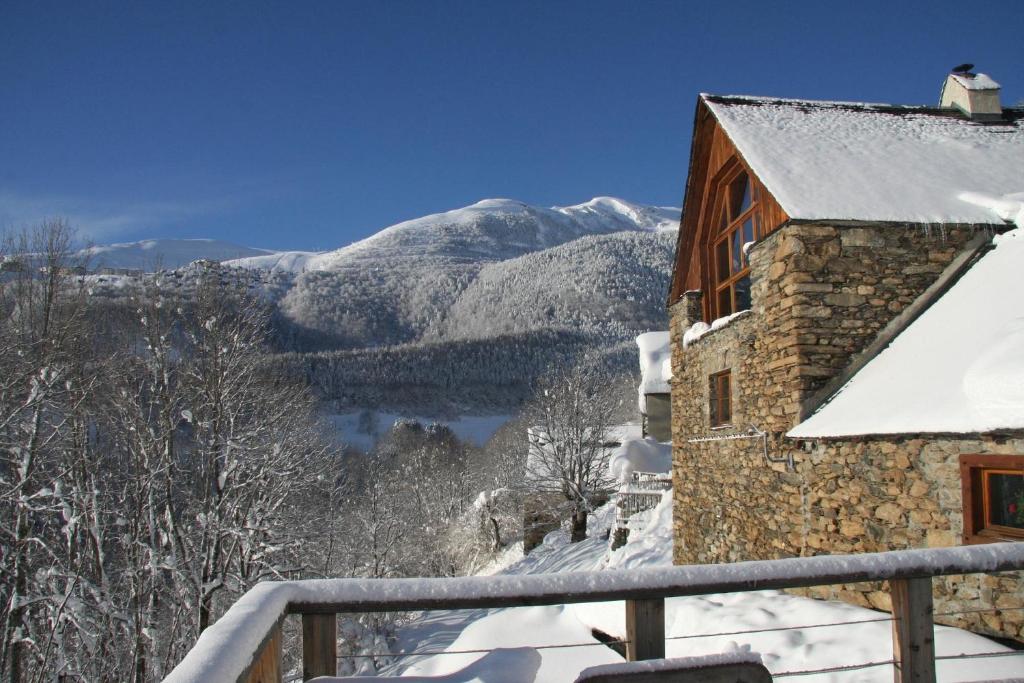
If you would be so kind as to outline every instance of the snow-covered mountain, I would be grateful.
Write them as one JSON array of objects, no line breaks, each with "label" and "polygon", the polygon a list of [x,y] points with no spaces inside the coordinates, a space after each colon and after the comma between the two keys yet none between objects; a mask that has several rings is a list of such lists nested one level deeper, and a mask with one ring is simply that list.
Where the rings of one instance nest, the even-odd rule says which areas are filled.
[{"label": "snow-covered mountain", "polygon": [[235,260],[228,264],[243,267],[283,270],[299,273],[305,271],[340,271],[358,261],[376,261],[430,257],[450,263],[477,263],[503,260],[556,246],[584,236],[626,231],[656,232],[677,229],[680,209],[644,206],[609,197],[598,197],[584,203],[566,207],[541,208],[511,199],[487,199],[466,207],[406,221],[386,228],[367,238],[337,250],[322,253],[302,252],[284,252]]},{"label": "snow-covered mountain", "polygon": [[134,242],[94,246],[79,251],[76,256],[84,260],[91,271],[101,268],[131,269],[153,272],[159,269],[170,269],[179,268],[199,259],[222,261],[247,257],[263,256],[274,253],[267,250],[248,247],[211,239],[152,239]]},{"label": "snow-covered mountain", "polygon": [[[650,267],[640,262],[654,251],[661,278],[667,282],[669,264],[662,253],[670,250],[679,215],[679,209],[642,206],[603,196],[575,206],[543,208],[508,199],[485,200],[464,208],[400,223],[344,248],[319,254],[291,252],[232,261],[225,265],[268,269],[295,274],[294,284],[280,302],[281,312],[316,346],[351,348],[418,341],[432,328],[432,339],[488,336],[480,329],[506,315],[507,309],[488,307],[492,316],[483,318],[466,334],[443,321],[464,292],[478,279],[481,269],[529,255],[540,254],[582,240],[626,232],[637,236],[632,240],[613,240],[576,253],[569,251],[548,260],[541,259],[532,265],[553,271],[524,274],[554,290],[570,289],[592,278],[590,272],[603,269],[636,273]],[[648,309],[637,315],[627,294],[614,302],[599,301],[601,311],[592,308],[596,300],[569,294],[568,306],[586,304],[586,311],[561,321],[551,313],[536,326],[501,325],[501,331],[574,326],[580,318],[595,318],[599,327],[625,310],[628,318],[650,319]],[[539,303],[520,296],[515,299],[517,306],[532,307]],[[652,285],[657,298],[664,296],[661,282]],[[638,242],[663,245],[658,248],[634,248]],[[657,314],[664,314],[659,300]]]},{"label": "snow-covered mountain", "polygon": [[[496,335],[562,330],[589,335],[614,343],[665,325],[664,296],[669,277],[679,209],[638,205],[618,199],[601,197],[574,206],[543,208],[508,199],[488,199],[463,208],[399,223],[346,247],[324,253],[248,251],[250,256],[222,262],[221,281],[242,281],[277,305],[290,350],[354,349],[412,343],[491,338]],[[161,261],[169,269],[196,258],[219,260],[231,249],[247,249],[210,240],[153,240],[145,242],[92,248],[92,263],[124,268],[150,267]],[[179,267],[170,277],[186,292],[199,271]],[[123,282],[93,282],[94,291],[118,297]]]}]

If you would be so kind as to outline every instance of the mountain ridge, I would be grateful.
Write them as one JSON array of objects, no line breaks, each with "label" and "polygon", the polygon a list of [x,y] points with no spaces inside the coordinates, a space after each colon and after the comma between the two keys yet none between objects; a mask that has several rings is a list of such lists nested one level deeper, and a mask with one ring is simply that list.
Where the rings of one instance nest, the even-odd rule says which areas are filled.
[{"label": "mountain ridge", "polygon": [[417,256],[434,256],[457,262],[470,262],[503,260],[552,247],[592,234],[606,234],[622,231],[665,231],[677,229],[680,209],[670,207],[646,206],[611,197],[596,197],[586,202],[564,207],[538,207],[513,199],[485,199],[465,207],[407,220],[384,228],[370,236],[341,248],[325,252],[290,251],[233,260],[226,264],[241,267],[285,270],[297,273],[314,270],[337,271],[355,260],[394,258],[415,251]]}]

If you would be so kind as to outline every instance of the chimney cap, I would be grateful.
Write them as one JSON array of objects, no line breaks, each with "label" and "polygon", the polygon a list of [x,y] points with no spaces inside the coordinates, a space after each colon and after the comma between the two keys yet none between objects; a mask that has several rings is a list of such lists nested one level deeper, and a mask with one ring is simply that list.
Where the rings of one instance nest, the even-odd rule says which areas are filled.
[{"label": "chimney cap", "polygon": [[963,86],[966,90],[999,90],[1001,86],[985,73],[965,73],[953,72],[949,77],[954,79]]}]

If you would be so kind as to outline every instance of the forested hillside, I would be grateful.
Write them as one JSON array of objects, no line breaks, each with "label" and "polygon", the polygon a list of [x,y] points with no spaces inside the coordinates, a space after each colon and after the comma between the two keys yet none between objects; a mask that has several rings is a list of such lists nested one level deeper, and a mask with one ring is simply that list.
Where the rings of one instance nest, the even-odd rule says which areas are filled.
[{"label": "forested hillside", "polygon": [[486,412],[513,409],[529,397],[536,381],[550,369],[596,350],[610,370],[631,375],[636,373],[636,350],[634,344],[625,342],[615,344],[588,334],[566,331],[539,330],[525,333],[501,335],[485,339],[461,340],[313,353],[283,353],[269,357],[266,362],[268,376],[298,379],[311,385],[319,396],[332,402],[336,409],[367,408],[410,409],[436,415]]},{"label": "forested hillside", "polygon": [[646,330],[663,328],[666,322],[665,299],[676,236],[674,231],[657,233],[625,232],[581,238],[557,247],[485,266],[449,309],[445,318],[427,330],[427,339],[483,338],[494,335],[545,329],[584,330],[608,339],[626,339]]}]

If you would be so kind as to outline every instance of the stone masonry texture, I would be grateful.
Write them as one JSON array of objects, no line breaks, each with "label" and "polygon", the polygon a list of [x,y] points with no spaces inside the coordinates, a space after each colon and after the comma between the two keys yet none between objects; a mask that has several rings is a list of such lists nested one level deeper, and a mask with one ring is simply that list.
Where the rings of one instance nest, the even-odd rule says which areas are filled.
[{"label": "stone masonry texture", "polygon": [[[673,374],[672,409],[675,563],[691,564],[958,545],[962,542],[963,524],[959,454],[1024,454],[1024,434],[874,436],[804,442],[783,437],[799,421],[801,405],[846,367],[852,357],[873,342],[879,331],[931,285],[974,235],[968,229],[926,230],[911,226],[840,227],[822,224],[787,224],[755,245],[750,251],[752,310],[683,348],[682,336],[699,314],[699,293],[688,293],[670,308]],[[978,575],[934,580],[937,613],[991,606],[1006,608],[1024,605],[1024,583],[1019,572],[993,576]],[[984,633],[1024,639],[1024,609],[937,619]],[[732,375],[732,429],[710,429],[708,376],[727,368]],[[841,599],[882,610],[890,607],[885,585],[863,584],[807,590],[805,594]],[[768,433],[768,451],[772,458],[791,457],[795,467],[766,461],[761,439],[693,442],[689,439],[739,432],[753,426]]]}]

